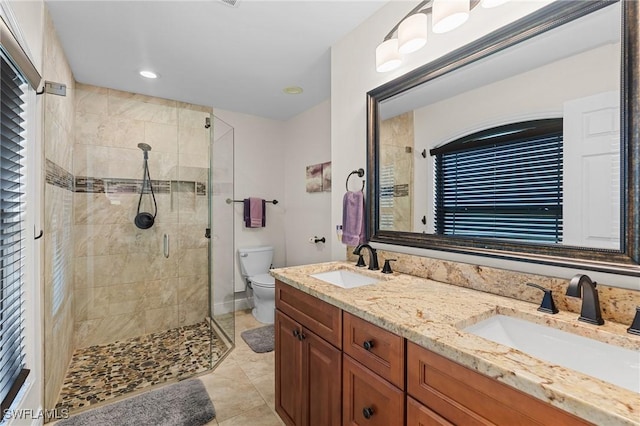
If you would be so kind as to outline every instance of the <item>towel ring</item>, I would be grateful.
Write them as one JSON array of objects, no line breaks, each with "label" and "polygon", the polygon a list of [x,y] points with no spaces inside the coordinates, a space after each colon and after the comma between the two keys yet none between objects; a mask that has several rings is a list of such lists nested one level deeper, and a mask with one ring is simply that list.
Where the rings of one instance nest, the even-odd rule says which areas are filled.
[{"label": "towel ring", "polygon": [[[363,177],[365,172],[364,171],[362,168],[359,168],[359,169],[352,171],[348,176],[346,180],[346,190],[349,191],[348,183],[351,176],[357,173],[358,177]],[[365,180],[362,181],[362,186],[361,191],[363,191],[365,187]]]}]

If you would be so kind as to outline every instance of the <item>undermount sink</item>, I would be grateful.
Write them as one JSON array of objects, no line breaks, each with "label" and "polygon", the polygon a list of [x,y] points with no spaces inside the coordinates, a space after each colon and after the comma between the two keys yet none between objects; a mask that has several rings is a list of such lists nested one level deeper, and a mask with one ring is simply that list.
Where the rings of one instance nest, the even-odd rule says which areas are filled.
[{"label": "undermount sink", "polygon": [[373,284],[379,282],[379,280],[372,277],[347,270],[342,269],[320,273],[312,274],[310,276],[343,288],[354,288]]},{"label": "undermount sink", "polygon": [[619,347],[567,332],[551,327],[504,315],[495,315],[487,319],[465,328],[464,331],[521,351],[539,359],[577,371],[638,393],[640,393],[640,351]]}]

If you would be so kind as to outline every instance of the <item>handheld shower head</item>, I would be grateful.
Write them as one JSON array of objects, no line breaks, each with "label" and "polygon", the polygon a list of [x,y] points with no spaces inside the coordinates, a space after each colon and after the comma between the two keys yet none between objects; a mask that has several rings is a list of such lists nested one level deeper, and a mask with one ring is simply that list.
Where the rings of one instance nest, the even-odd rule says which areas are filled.
[{"label": "handheld shower head", "polygon": [[143,151],[144,155],[144,159],[147,160],[148,158],[148,153],[151,149],[151,146],[145,143],[139,143],[137,146]]}]

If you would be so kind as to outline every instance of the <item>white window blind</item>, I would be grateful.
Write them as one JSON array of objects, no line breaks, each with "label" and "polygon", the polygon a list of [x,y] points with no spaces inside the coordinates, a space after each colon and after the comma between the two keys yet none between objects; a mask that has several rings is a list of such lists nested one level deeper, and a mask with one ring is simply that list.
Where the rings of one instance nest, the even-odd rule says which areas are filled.
[{"label": "white window blind", "polygon": [[24,265],[25,211],[24,141],[25,127],[24,112],[25,94],[28,87],[26,81],[6,55],[0,48],[0,71],[1,77],[0,110],[1,141],[0,148],[0,375],[0,390],[1,412],[8,408],[28,374],[24,361],[24,277],[23,273]]},{"label": "white window blind", "polygon": [[532,242],[561,242],[563,225],[562,209],[563,197],[563,147],[562,119],[544,119],[511,124],[482,131],[465,137],[430,151],[436,158],[435,230],[437,234],[473,237],[485,237],[520,240]]},{"label": "white window blind", "polygon": [[380,187],[379,206],[381,210],[380,213],[380,229],[387,230],[394,230],[394,212],[393,214],[394,200],[395,170],[393,163],[390,165],[385,165],[380,167],[380,181],[379,185]]}]

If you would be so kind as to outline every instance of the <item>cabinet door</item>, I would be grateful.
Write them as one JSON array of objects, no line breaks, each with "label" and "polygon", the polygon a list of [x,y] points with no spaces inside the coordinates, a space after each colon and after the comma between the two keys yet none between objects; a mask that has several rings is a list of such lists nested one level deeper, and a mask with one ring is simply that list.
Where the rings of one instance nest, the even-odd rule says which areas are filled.
[{"label": "cabinet door", "polygon": [[404,392],[400,390],[347,355],[343,355],[343,426],[404,426]]},{"label": "cabinet door", "polygon": [[407,397],[407,426],[452,426],[454,425],[425,406],[416,401],[412,397]]},{"label": "cabinet door", "polygon": [[304,393],[307,400],[304,405],[307,409],[304,416],[309,426],[339,426],[342,418],[342,390],[341,383],[342,361],[342,352],[311,332],[305,329],[302,336],[303,348]]},{"label": "cabinet door", "polygon": [[303,346],[297,336],[303,331],[299,324],[280,312],[276,310],[275,321],[275,360],[276,390],[275,401],[276,411],[284,422],[290,426],[303,426],[303,387],[302,358]]}]

